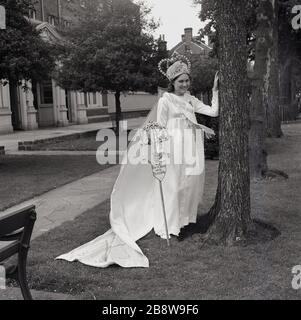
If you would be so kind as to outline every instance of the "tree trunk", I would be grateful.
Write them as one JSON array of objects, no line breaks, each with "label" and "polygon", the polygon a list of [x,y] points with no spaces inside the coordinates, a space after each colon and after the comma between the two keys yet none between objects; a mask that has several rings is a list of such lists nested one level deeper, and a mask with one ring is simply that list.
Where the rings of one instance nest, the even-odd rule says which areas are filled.
[{"label": "tree trunk", "polygon": [[293,85],[294,79],[293,72],[294,74],[294,65],[296,61],[300,61],[300,39],[299,34],[300,32],[292,30],[292,27],[290,17],[291,10],[290,5],[290,1],[279,1],[280,6],[279,23],[279,38],[280,44],[279,48],[280,68],[280,102],[282,113],[282,121],[290,120],[294,120],[296,116],[297,111],[294,107]]},{"label": "tree trunk", "polygon": [[121,108],[120,95],[120,91],[116,91],[115,94],[115,125],[116,135],[119,135],[119,126],[121,118]]},{"label": "tree trunk", "polygon": [[19,85],[18,82],[10,79],[9,81],[10,101],[12,116],[12,125],[15,131],[16,130],[21,130],[22,128],[21,112],[20,108],[20,104],[18,96],[19,95],[18,90]]},{"label": "tree trunk", "polygon": [[266,129],[266,105],[268,101],[268,85],[270,80],[271,62],[272,39],[273,33],[272,24],[273,0],[262,0],[258,8],[257,17],[258,26],[256,32],[255,64],[254,69],[254,73],[252,77],[252,93],[250,113],[251,127],[249,135],[250,161],[250,174],[253,179],[259,179],[263,178],[268,169],[266,156],[267,154],[265,149]]},{"label": "tree trunk", "polygon": [[246,1],[226,0],[220,0],[218,3],[218,29],[220,47],[219,48],[220,82],[220,114],[219,139],[220,145],[219,156],[218,188],[216,196],[215,203],[209,212],[209,216],[212,223],[206,235],[206,238],[217,243],[231,244],[243,236],[248,231],[251,224],[250,209],[250,188],[248,142],[248,132],[249,128],[248,113],[247,82],[247,51],[246,44],[247,34],[245,22],[245,15]]},{"label": "tree trunk", "polygon": [[278,32],[279,24],[279,20],[278,16],[279,8],[278,0],[274,0],[275,4],[273,14],[273,46],[271,52],[271,61],[270,78],[268,92],[266,119],[267,136],[277,138],[281,137],[283,134],[281,128],[280,103],[279,98],[280,83],[279,64],[279,48],[278,50],[279,43],[278,38],[279,40]]}]

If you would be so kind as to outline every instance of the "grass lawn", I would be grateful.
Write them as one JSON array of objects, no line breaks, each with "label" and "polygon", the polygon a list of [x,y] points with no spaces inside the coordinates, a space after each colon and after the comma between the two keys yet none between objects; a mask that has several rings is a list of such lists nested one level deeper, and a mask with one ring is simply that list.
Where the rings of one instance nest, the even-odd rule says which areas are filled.
[{"label": "grass lawn", "polygon": [[[59,151],[57,150],[64,151],[96,151],[100,147],[103,142],[101,141],[96,141],[96,136],[86,136],[88,137],[83,137],[59,141],[44,142],[39,145],[35,145],[35,150],[48,151]],[[209,140],[205,139],[205,153],[206,159],[218,159],[218,148],[216,140]]]},{"label": "grass lawn", "polygon": [[[64,141],[64,138],[61,138],[62,140],[44,142],[40,144],[34,146],[35,150],[48,151],[59,151],[57,150],[64,151],[95,151],[107,140],[103,141],[99,136],[98,140],[100,141],[96,141],[96,133],[90,133],[89,135],[76,138],[69,138],[67,137]],[[126,139],[126,134],[124,131],[121,138]],[[117,138],[116,144],[118,145],[119,142]],[[132,131],[128,130],[128,133]]]},{"label": "grass lawn", "polygon": [[[85,299],[283,299],[301,299],[301,290],[297,291],[292,289],[291,283],[293,276],[291,271],[293,266],[301,264],[301,199],[299,195],[301,178],[301,124],[284,126],[286,137],[269,141],[269,168],[283,170],[289,175],[289,179],[280,181],[272,180],[252,183],[252,215],[273,225],[282,233],[271,241],[256,242],[247,246],[224,247],[207,245],[200,247],[197,237],[193,236],[181,242],[173,238],[170,249],[165,242],[152,233],[137,242],[150,260],[150,269],[136,268],[127,269],[114,266],[104,269],[89,267],[81,264],[54,260],[55,257],[72,249],[92,239],[106,231],[109,227],[108,215],[109,211],[109,200],[86,212],[73,221],[66,223],[34,240],[31,247],[28,264],[29,281],[32,288],[82,295]],[[200,213],[204,213],[213,203],[217,177],[217,161],[208,161],[206,169],[206,181],[204,202],[200,208]]]},{"label": "grass lawn", "polygon": [[0,159],[0,210],[2,210],[16,204],[42,194],[50,190],[97,172],[108,167],[107,165],[100,166],[97,162],[95,156],[45,156],[19,155],[21,156],[6,155]]}]

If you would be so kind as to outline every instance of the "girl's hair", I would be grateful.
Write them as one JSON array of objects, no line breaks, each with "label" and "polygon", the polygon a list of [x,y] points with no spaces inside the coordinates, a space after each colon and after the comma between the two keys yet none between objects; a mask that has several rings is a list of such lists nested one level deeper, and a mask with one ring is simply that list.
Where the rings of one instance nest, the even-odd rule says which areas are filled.
[{"label": "girl's hair", "polygon": [[[174,87],[174,83],[182,74],[176,77],[176,78],[169,82],[167,89],[167,92],[172,93],[173,93],[175,89]],[[190,80],[191,82],[191,77],[188,73],[187,75],[188,75]]]},{"label": "girl's hair", "polygon": [[175,89],[174,86],[173,81],[170,81],[167,88],[167,92],[172,93],[176,90]]}]

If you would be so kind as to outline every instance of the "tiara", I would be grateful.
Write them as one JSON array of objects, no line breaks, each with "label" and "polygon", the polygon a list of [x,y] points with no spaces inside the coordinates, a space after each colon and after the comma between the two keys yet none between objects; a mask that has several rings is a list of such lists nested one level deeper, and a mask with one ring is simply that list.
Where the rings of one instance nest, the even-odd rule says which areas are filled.
[{"label": "tiara", "polygon": [[[159,70],[161,74],[168,78],[167,71],[170,66],[177,61],[182,61],[183,63],[183,59],[186,63],[188,68],[188,72],[190,72],[191,68],[191,63],[187,57],[186,56],[175,53],[171,56],[173,57],[163,59],[159,62],[158,67]],[[166,62],[166,71],[163,70],[163,66]]]}]

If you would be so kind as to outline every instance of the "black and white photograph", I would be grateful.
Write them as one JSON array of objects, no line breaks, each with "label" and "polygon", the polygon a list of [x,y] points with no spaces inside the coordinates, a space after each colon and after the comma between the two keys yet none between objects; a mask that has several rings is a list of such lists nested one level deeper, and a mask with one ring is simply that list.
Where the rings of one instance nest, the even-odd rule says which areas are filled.
[{"label": "black and white photograph", "polygon": [[0,0],[0,306],[10,300],[45,300],[94,301],[98,307],[94,319],[128,319],[140,316],[176,318],[193,317],[199,320],[203,312],[201,301],[216,300],[301,300],[301,70],[301,0]]}]

